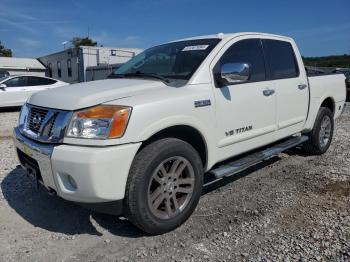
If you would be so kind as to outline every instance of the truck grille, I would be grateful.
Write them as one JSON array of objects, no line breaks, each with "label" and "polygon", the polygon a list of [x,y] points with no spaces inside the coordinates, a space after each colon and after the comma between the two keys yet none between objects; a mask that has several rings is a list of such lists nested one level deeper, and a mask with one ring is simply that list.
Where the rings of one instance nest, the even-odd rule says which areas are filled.
[{"label": "truck grille", "polygon": [[27,125],[28,123],[28,129],[37,134],[38,134],[41,127],[46,116],[48,112],[48,110],[35,107],[32,107],[30,110]]},{"label": "truck grille", "polygon": [[22,134],[32,139],[36,140],[40,142],[49,143],[59,143],[63,141],[64,135],[68,124],[72,115],[71,111],[60,110],[40,107],[28,104],[25,104],[22,109],[20,118],[19,123],[19,128]]}]

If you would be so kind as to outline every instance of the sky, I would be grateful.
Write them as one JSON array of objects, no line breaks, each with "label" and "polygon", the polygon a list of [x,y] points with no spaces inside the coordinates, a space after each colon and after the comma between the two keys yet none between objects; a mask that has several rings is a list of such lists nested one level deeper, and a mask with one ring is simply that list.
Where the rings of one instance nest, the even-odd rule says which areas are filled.
[{"label": "sky", "polygon": [[0,41],[7,47],[12,49],[15,57],[37,57],[63,50],[62,42],[71,40],[75,36],[89,36],[103,46],[147,48],[165,42],[192,36],[210,34],[248,31],[263,32],[286,35],[295,38],[303,56],[341,55],[350,52],[350,0],[283,0],[249,0],[245,1],[223,0],[126,0],[97,1],[89,0],[37,0],[33,1],[13,0],[0,0]]}]

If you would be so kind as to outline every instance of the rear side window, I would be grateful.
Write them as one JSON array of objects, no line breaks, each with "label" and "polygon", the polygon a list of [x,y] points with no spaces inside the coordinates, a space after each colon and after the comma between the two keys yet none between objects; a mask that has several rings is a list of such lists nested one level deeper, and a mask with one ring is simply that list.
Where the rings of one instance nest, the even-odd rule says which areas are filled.
[{"label": "rear side window", "polygon": [[29,78],[28,76],[28,86],[33,86],[48,85],[52,84],[56,82],[55,80],[39,77],[34,77],[30,76]]},{"label": "rear side window", "polygon": [[266,79],[264,59],[261,43],[260,39],[246,39],[248,40],[243,40],[233,44],[224,54],[217,65],[216,71],[221,70],[219,69],[223,64],[230,63],[245,63],[249,64],[250,68],[250,78],[248,82],[264,81]]},{"label": "rear side window", "polygon": [[271,74],[271,79],[281,79],[299,77],[299,70],[297,62],[295,56],[294,51],[290,43],[288,42],[276,40],[263,40],[264,50],[265,50],[267,62],[270,68]]},{"label": "rear side window", "polygon": [[47,85],[55,84],[57,81],[52,79],[45,78],[46,84]]}]

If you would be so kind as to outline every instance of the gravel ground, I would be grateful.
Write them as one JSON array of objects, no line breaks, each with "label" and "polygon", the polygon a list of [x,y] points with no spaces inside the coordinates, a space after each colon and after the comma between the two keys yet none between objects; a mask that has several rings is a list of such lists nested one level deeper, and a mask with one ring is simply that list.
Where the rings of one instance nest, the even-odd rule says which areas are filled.
[{"label": "gravel ground", "polygon": [[11,109],[6,109],[8,110],[2,109],[0,109],[0,124],[1,122],[0,131],[0,138],[6,137],[10,137],[11,136],[13,127],[17,124],[17,122],[19,114],[19,108],[13,108]]},{"label": "gravel ground", "polygon": [[183,226],[172,232],[159,236],[145,236],[127,221],[89,211],[58,198],[49,196],[44,190],[35,191],[21,169],[16,167],[18,164],[8,132],[17,118],[18,112],[0,113],[0,122],[6,125],[0,127],[0,222],[0,261],[202,261],[350,261],[350,106],[337,122],[334,139],[331,148],[326,154],[316,157],[304,156],[301,150],[296,149],[280,155],[237,175],[225,179],[204,188],[202,197],[197,210]]}]

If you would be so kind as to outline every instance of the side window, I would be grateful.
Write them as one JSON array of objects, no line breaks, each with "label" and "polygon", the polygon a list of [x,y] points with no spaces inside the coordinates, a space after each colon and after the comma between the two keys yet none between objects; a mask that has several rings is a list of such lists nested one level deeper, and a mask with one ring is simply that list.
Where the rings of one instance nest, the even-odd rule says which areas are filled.
[{"label": "side window", "polygon": [[57,61],[57,67],[58,77],[61,78],[61,62],[59,61]]},{"label": "side window", "polygon": [[272,79],[281,79],[299,77],[299,70],[298,66],[293,49],[290,43],[288,42],[276,40],[263,40],[264,49],[266,54],[267,63],[269,64]]},{"label": "side window", "polygon": [[214,69],[218,71],[222,64],[229,63],[245,63],[249,64],[250,68],[250,77],[248,82],[262,81],[266,80],[266,76],[264,58],[264,57],[260,39],[246,39],[248,40],[243,40],[235,43],[226,51],[220,59],[218,64],[215,66],[219,68]]},{"label": "side window", "polygon": [[29,78],[28,76],[28,85],[31,86],[35,86],[48,85],[52,84],[56,82],[55,80],[48,79],[46,78],[30,76]]},{"label": "side window", "polygon": [[67,69],[68,77],[72,77],[72,70],[71,63],[71,59],[68,59],[67,62]]},{"label": "side window", "polygon": [[26,86],[26,78],[24,77],[15,77],[10,79],[3,83],[8,87],[22,87]]},{"label": "side window", "polygon": [[45,85],[50,85],[56,83],[57,81],[52,79],[44,78],[45,82]]}]

